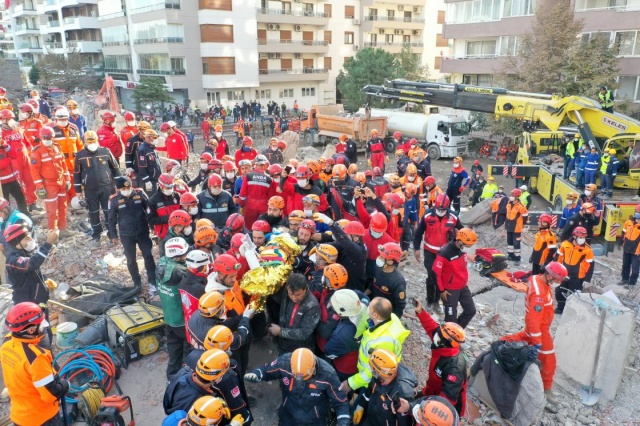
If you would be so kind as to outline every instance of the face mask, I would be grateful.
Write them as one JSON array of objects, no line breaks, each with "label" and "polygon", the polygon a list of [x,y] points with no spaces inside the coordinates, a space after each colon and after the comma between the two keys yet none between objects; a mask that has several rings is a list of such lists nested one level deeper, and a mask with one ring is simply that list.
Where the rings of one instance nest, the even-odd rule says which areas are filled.
[{"label": "face mask", "polygon": [[586,240],[585,238],[576,238],[576,241],[578,245],[582,245],[585,244]]},{"label": "face mask", "polygon": [[243,146],[242,149],[243,152],[247,152],[251,151],[251,147],[245,146]]},{"label": "face mask", "polygon": [[168,133],[166,132],[161,132],[161,135],[165,138],[169,137],[168,136]]},{"label": "face mask", "polygon": [[453,167],[456,168],[457,168],[461,165],[458,163],[453,163]]},{"label": "face mask", "polygon": [[222,136],[222,133],[220,132],[216,132],[215,135],[218,139],[219,138]]},{"label": "face mask", "polygon": [[201,164],[200,167],[201,170],[207,170],[208,168],[208,164]]},{"label": "face mask", "polygon": [[440,342],[440,337],[438,333],[435,333],[433,337],[433,343],[435,347],[439,346]]},{"label": "face mask", "polygon": [[36,250],[37,246],[37,245],[36,241],[32,239],[29,242],[24,248],[24,250],[28,252],[32,252]]},{"label": "face mask", "polygon": [[275,152],[278,148],[277,146],[274,146],[270,147],[271,150]]},{"label": "face mask", "polygon": [[86,147],[90,152],[95,152],[98,148],[99,144],[95,143],[90,143],[92,144],[87,144]]},{"label": "face mask", "polygon": [[235,178],[235,173],[226,173],[225,175],[227,179],[231,180],[231,179]]},{"label": "face mask", "polygon": [[375,239],[380,239],[378,238],[382,237],[383,233],[372,231],[370,231],[371,236]]},{"label": "face mask", "polygon": [[397,209],[393,209],[392,211],[392,215],[396,215],[399,214],[399,210]]},{"label": "face mask", "polygon": [[592,191],[588,190],[584,190],[586,191],[584,192],[586,196],[588,196],[592,195]]},{"label": "face mask", "polygon": [[302,187],[306,187],[308,184],[308,180],[306,179],[298,179],[297,182],[298,186]]},{"label": "face mask", "polygon": [[383,259],[379,258],[377,258],[376,261],[376,265],[381,268],[384,267],[385,263]]},{"label": "face mask", "polygon": [[74,115],[79,115],[80,113],[79,109],[73,109],[69,112]]},{"label": "face mask", "polygon": [[188,236],[192,234],[193,230],[191,226],[184,228],[182,233],[186,236]]},{"label": "face mask", "polygon": [[311,217],[313,214],[313,210],[307,209],[306,210],[305,208],[304,213],[306,217]]},{"label": "face mask", "polygon": [[53,140],[51,139],[43,139],[42,142],[44,146],[48,147],[52,146],[53,142]]},{"label": "face mask", "polygon": [[127,126],[131,127],[135,127],[136,124],[135,121],[127,121]]},{"label": "face mask", "polygon": [[50,325],[46,319],[42,319],[44,320],[38,325],[38,331],[40,335],[44,335],[46,331],[47,327],[48,329]]},{"label": "face mask", "polygon": [[437,216],[442,217],[446,215],[447,211],[448,210],[440,209],[436,209],[436,214]]},{"label": "face mask", "polygon": [[128,190],[122,190],[121,189],[120,194],[125,197],[129,197],[132,193],[132,190],[130,189]]},{"label": "face mask", "polygon": [[198,214],[198,207],[193,207],[189,209],[189,214],[193,216],[194,215]]},{"label": "face mask", "polygon": [[166,196],[169,196],[173,194],[173,189],[162,189],[162,193]]},{"label": "face mask", "polygon": [[64,127],[68,126],[69,122],[68,119],[57,119],[56,122],[58,126]]},{"label": "face mask", "polygon": [[273,178],[273,180],[274,182],[279,184],[281,182],[281,178],[279,177],[275,178]]},{"label": "face mask", "polygon": [[210,188],[210,193],[215,196],[217,196],[222,192],[222,188],[212,188],[211,190]]},{"label": "face mask", "polygon": [[415,180],[415,176],[409,176],[407,177],[410,182],[414,182]]},{"label": "face mask", "polygon": [[37,101],[39,101],[41,99],[40,96],[34,96],[33,99]]},{"label": "face mask", "polygon": [[573,204],[573,200],[568,199],[567,201],[566,199],[566,203],[567,205],[571,205]]},{"label": "face mask", "polygon": [[515,201],[515,197],[514,196],[510,196],[509,199],[509,201],[513,201],[511,202]]},{"label": "face mask", "polygon": [[29,113],[21,112],[19,114],[19,120],[21,121],[26,119],[29,118],[30,114]]}]

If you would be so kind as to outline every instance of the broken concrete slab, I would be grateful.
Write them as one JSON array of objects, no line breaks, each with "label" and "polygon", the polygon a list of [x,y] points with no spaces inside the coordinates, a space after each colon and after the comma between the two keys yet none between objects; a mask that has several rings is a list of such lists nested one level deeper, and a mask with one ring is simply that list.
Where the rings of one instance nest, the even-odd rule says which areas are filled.
[{"label": "broken concrete slab", "polygon": [[597,336],[600,318],[598,312],[603,310],[607,311],[603,333],[598,366],[595,377],[595,388],[602,390],[599,403],[613,401],[627,364],[627,357],[632,343],[636,316],[634,311],[618,304],[604,295],[579,293],[571,296],[568,300],[558,326],[554,341],[558,367],[572,379],[584,386],[589,386],[596,355]]},{"label": "broken concrete slab", "polygon": [[469,210],[465,211],[460,214],[460,219],[462,223],[466,226],[476,226],[484,223],[490,221],[491,217],[491,205],[492,199],[488,199],[482,201]]}]

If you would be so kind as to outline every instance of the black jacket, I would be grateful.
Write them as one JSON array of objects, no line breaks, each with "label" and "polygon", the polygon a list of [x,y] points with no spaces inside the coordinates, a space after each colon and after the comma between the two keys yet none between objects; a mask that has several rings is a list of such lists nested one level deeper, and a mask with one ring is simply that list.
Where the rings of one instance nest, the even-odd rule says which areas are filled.
[{"label": "black jacket", "polygon": [[95,189],[102,187],[114,187],[114,178],[121,175],[115,159],[109,149],[103,147],[99,147],[96,151],[92,152],[85,148],[80,151],[76,154],[74,174],[75,191],[81,193],[83,186],[85,191]]},{"label": "black jacket", "polygon": [[560,240],[565,241],[572,237],[573,230],[577,227],[584,227],[587,232],[587,241],[590,241],[593,235],[593,228],[598,224],[598,218],[591,216],[588,218],[586,218],[579,212],[571,216],[559,234]]},{"label": "black jacket", "polygon": [[130,197],[124,197],[118,192],[111,197],[109,202],[108,225],[112,238],[118,238],[118,229],[121,236],[136,236],[149,234],[149,224],[147,220],[147,210],[149,206],[149,201],[145,192],[140,189],[134,189]]},{"label": "black jacket", "polygon": [[205,288],[207,283],[207,277],[203,277],[196,275],[188,270],[187,271],[178,285],[178,290],[184,290],[190,294],[198,300],[205,292]]},{"label": "black jacket", "polygon": [[398,318],[402,318],[404,310],[406,306],[406,282],[402,273],[397,269],[389,273],[383,272],[382,268],[376,266],[375,269],[374,279],[369,288],[371,291],[370,298],[381,297],[389,300],[392,304],[393,312]]},{"label": "black jacket", "polygon": [[188,326],[188,332],[190,333],[192,345],[198,349],[204,349],[204,342],[209,331],[213,327],[217,325],[223,325],[229,328],[233,333],[233,337],[232,350],[237,349],[245,343],[246,343],[250,328],[249,319],[242,316],[235,316],[224,319],[212,317],[204,317],[198,311],[189,319]]},{"label": "black jacket", "polygon": [[40,269],[52,247],[50,243],[44,243],[33,252],[29,253],[23,250],[12,249],[5,253],[6,255],[5,266],[8,280],[11,284],[13,292],[12,297],[14,304],[23,302],[46,303],[49,298],[49,292],[44,282],[45,278]]},{"label": "black jacket", "polygon": [[297,307],[288,296],[284,295],[280,308],[279,322],[281,329],[281,333],[278,339],[278,347],[281,353],[290,352],[298,348],[305,347],[315,351],[315,344],[314,331],[320,319],[320,309],[318,301],[310,291],[307,291],[307,295]]},{"label": "black jacket", "polygon": [[366,268],[367,250],[364,244],[358,244],[354,242],[347,236],[339,225],[334,222],[331,229],[336,242],[332,244],[337,248],[339,253],[337,262],[345,267],[348,273],[348,280],[345,288],[355,290],[364,291],[366,276]]},{"label": "black jacket", "polygon": [[137,149],[137,154],[135,157],[134,168],[138,173],[143,182],[149,182],[156,183],[162,171],[159,157],[156,151],[156,147],[146,143],[147,142],[142,142]]},{"label": "black jacket", "polygon": [[137,157],[139,145],[143,142],[141,137],[139,133],[129,138],[125,143],[125,164],[126,168],[130,168],[137,172],[138,171],[137,167],[138,161]]},{"label": "black jacket", "polygon": [[220,229],[224,228],[227,218],[232,214],[238,212],[232,196],[229,192],[223,190],[220,194],[216,196],[211,194],[208,189],[200,192],[197,196],[199,202],[198,205],[199,210],[198,214],[198,218],[205,218],[210,220],[215,224],[216,229]]},{"label": "black jacket", "polygon": [[349,159],[350,163],[357,163],[358,159],[357,152],[357,144],[351,139],[347,140],[347,145],[344,153],[347,157]]}]

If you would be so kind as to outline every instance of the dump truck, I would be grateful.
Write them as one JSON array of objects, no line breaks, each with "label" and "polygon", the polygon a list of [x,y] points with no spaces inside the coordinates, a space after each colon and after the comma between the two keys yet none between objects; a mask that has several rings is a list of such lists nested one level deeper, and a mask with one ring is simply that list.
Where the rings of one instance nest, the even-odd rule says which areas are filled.
[{"label": "dump truck", "polygon": [[338,104],[336,105],[314,105],[308,110],[307,115],[301,118],[300,134],[304,144],[308,146],[317,145],[337,144],[340,136],[345,134],[357,143],[360,147],[364,147],[370,135],[371,130],[376,129],[382,135],[386,134],[387,128],[387,117],[370,117],[366,115],[344,113],[343,105]]}]

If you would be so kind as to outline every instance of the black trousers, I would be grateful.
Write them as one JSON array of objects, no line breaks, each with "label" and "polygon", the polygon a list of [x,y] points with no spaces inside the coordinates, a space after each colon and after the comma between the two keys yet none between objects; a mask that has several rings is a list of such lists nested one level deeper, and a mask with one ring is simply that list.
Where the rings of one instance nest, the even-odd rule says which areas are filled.
[{"label": "black trousers", "polygon": [[[476,309],[469,286],[467,286],[460,290],[447,290],[450,294],[447,298],[447,302],[444,302],[445,322],[454,322],[465,328],[471,320],[476,315]],[[462,308],[462,313],[458,316],[457,312],[458,302]]]},{"label": "black trousers", "polygon": [[511,259],[512,255],[514,260],[519,261],[521,260],[521,233],[511,232],[507,231],[507,253]]},{"label": "black trousers", "polygon": [[13,197],[17,205],[18,210],[24,214],[29,215],[28,207],[26,201],[24,194],[22,190],[18,181],[14,179],[14,181],[6,183],[1,184],[3,196],[5,199],[9,200],[9,196]]},{"label": "black trousers", "polygon": [[156,265],[152,253],[152,242],[148,233],[136,236],[121,236],[120,239],[124,249],[124,253],[127,260],[127,266],[133,282],[135,286],[141,287],[141,277],[137,263],[136,248],[136,244],[140,249],[144,260],[145,268],[149,284],[155,285]]},{"label": "black trousers", "polygon": [[436,275],[433,271],[433,265],[437,254],[427,250],[423,250],[424,258],[424,265],[427,271],[426,287],[427,293],[427,303],[432,304],[440,301],[440,292],[437,283]]},{"label": "black trousers", "polygon": [[637,282],[640,270],[640,256],[633,253],[623,253],[622,280],[630,283],[628,284],[635,285]]},{"label": "black trousers", "polygon": [[[100,219],[100,210],[102,210],[105,222],[107,221],[108,213],[108,205],[110,196],[115,193],[115,189],[112,184],[111,186],[105,186],[92,189],[85,189],[85,198],[88,204],[89,218],[93,233],[92,234],[93,239],[99,240],[103,229]],[[109,239],[112,240],[111,235],[108,235]]]},{"label": "black trousers", "polygon": [[190,347],[187,342],[185,326],[175,327],[170,326],[166,326],[167,349],[169,358],[167,366],[166,373],[168,379],[178,371],[182,367],[183,361],[186,356],[190,351]]},{"label": "black trousers", "polygon": [[413,240],[413,228],[408,222],[404,224],[401,237],[401,248],[403,251],[407,251],[411,245],[411,244]]},{"label": "black trousers", "polygon": [[570,277],[561,284],[561,285],[556,288],[555,293],[557,303],[556,307],[561,313],[564,309],[565,304],[567,298],[574,292],[582,289],[583,279]]}]

